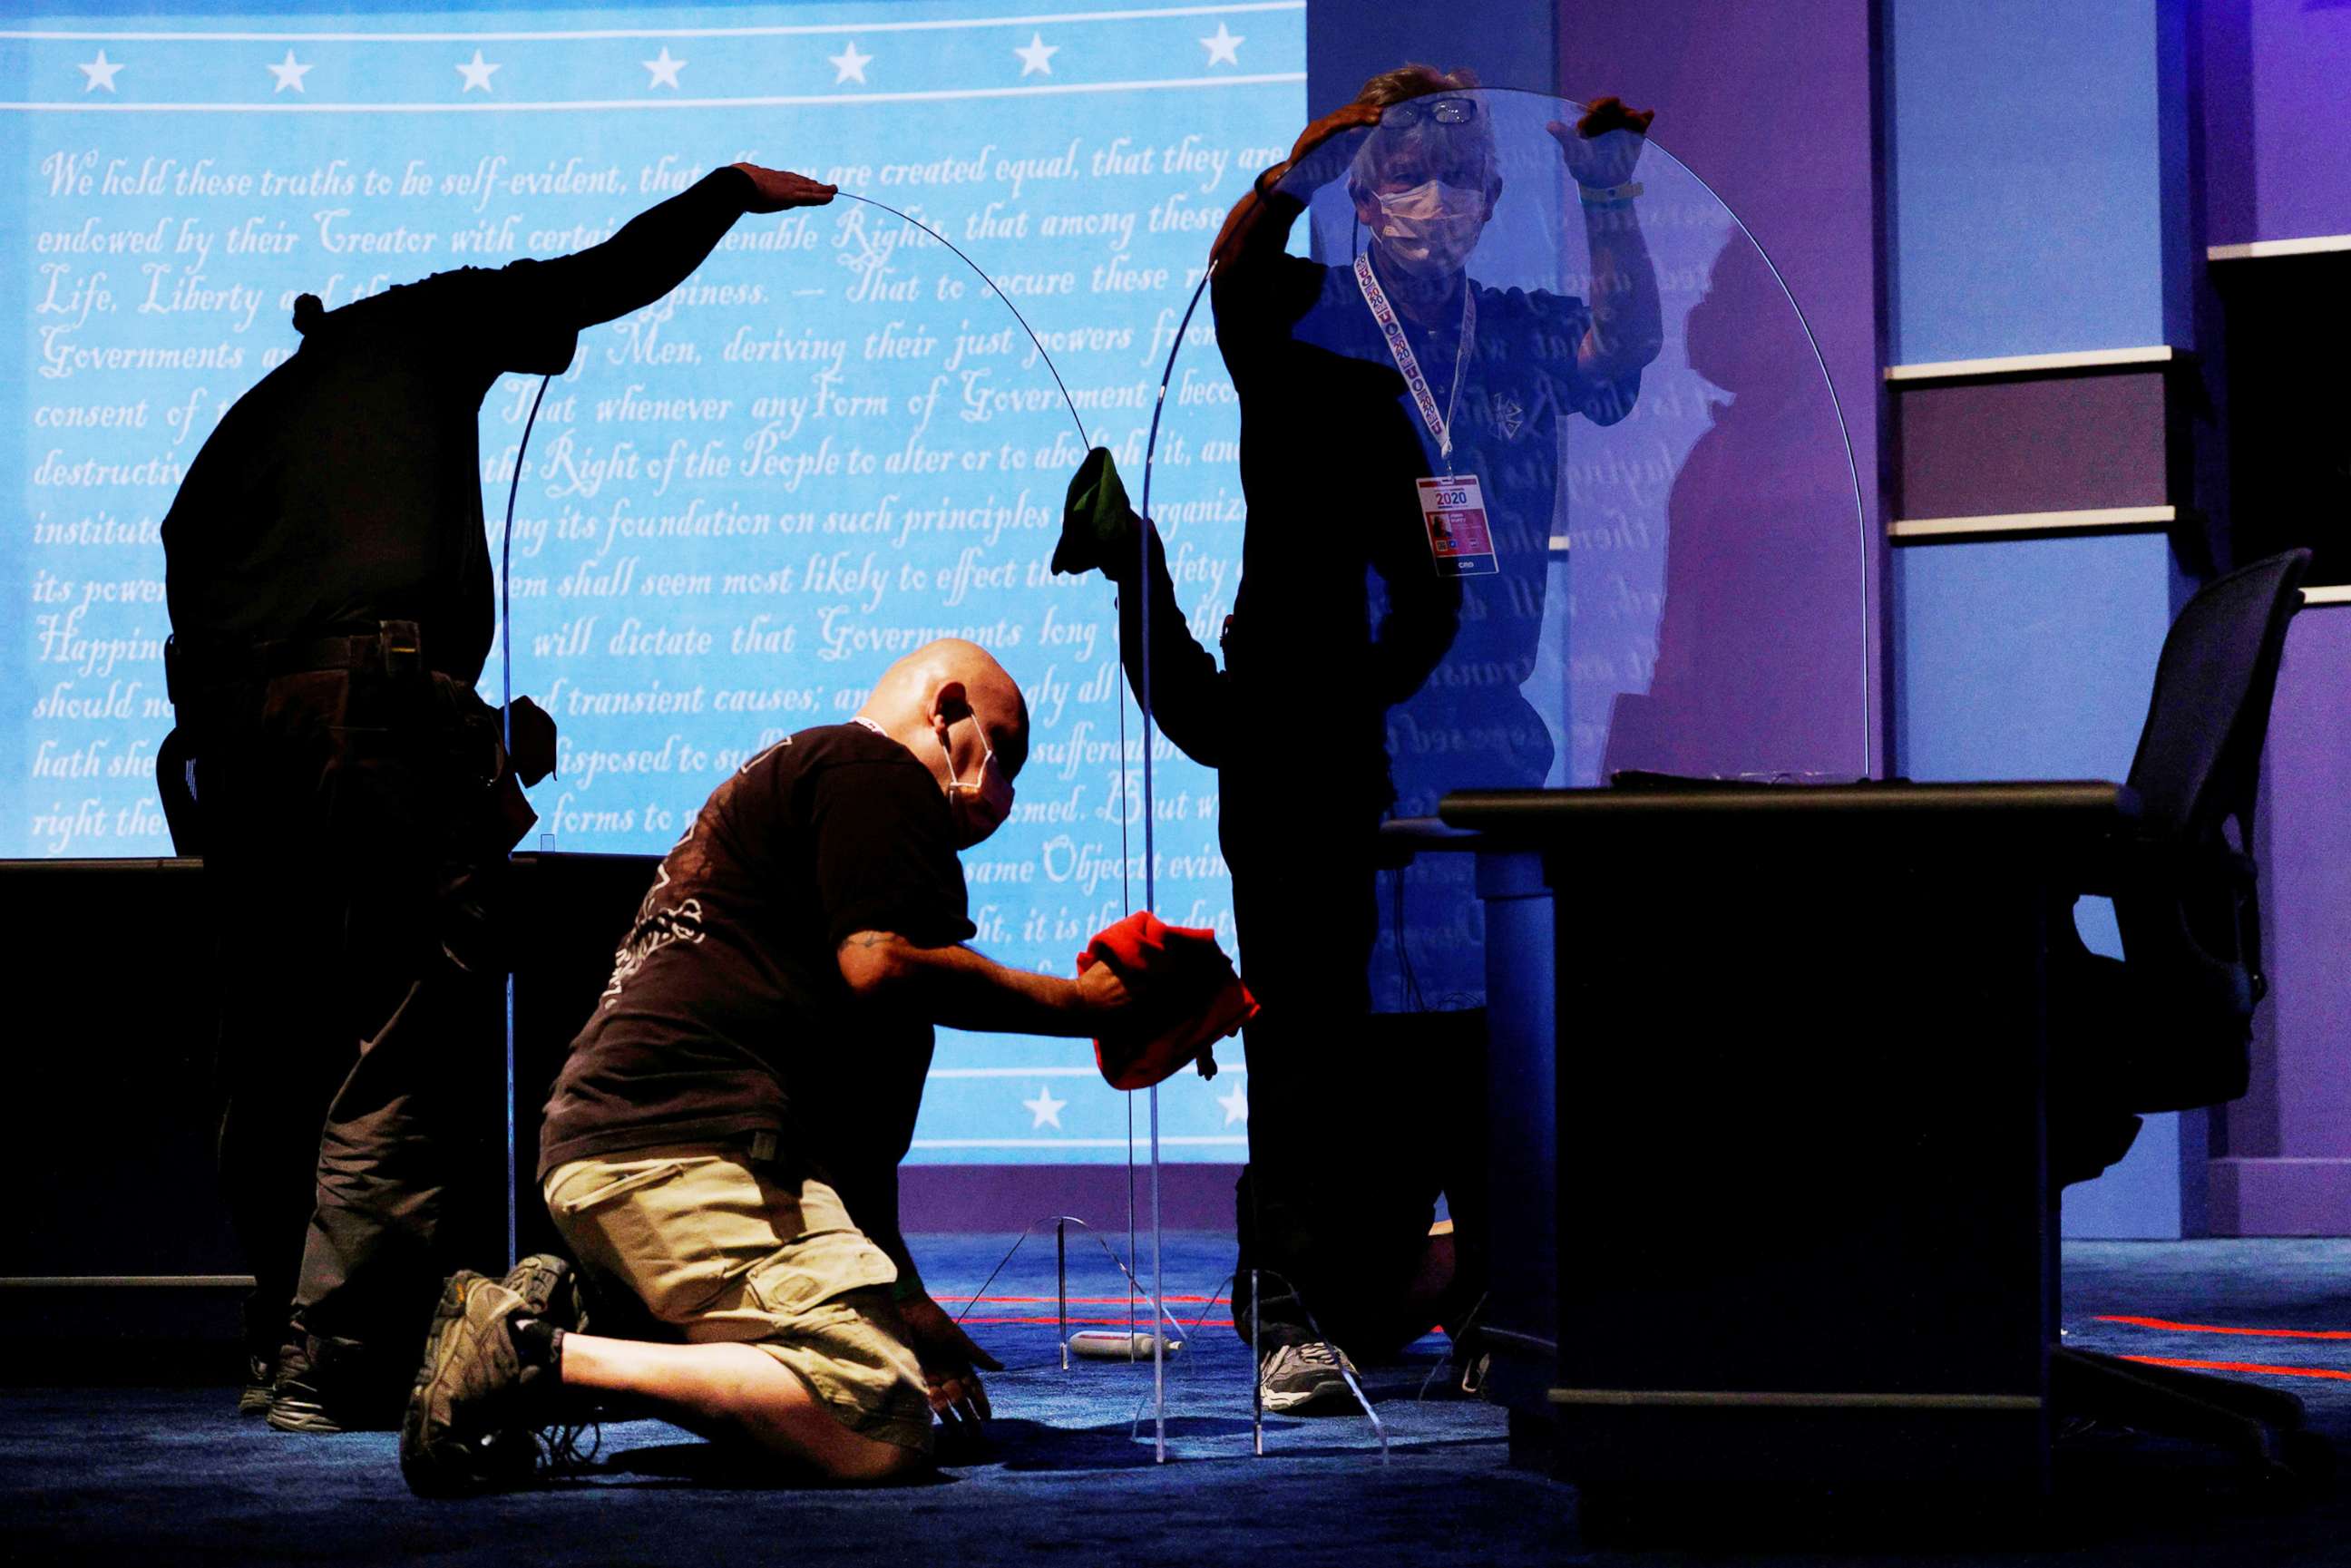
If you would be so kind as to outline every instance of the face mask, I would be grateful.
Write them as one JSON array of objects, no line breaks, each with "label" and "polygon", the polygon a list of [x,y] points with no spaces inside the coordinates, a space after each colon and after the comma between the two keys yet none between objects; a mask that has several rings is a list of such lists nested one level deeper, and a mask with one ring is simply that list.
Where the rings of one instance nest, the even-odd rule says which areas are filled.
[{"label": "face mask", "polygon": [[1477,243],[1485,221],[1486,202],[1482,192],[1431,181],[1401,193],[1375,195],[1381,215],[1375,230],[1384,256],[1407,273],[1425,277],[1444,275],[1458,271]]},{"label": "face mask", "polygon": [[963,782],[955,773],[952,751],[943,735],[941,744],[947,752],[952,774],[947,788],[950,809],[957,824],[956,849],[967,849],[987,839],[1008,817],[1015,795],[1014,787],[1003,773],[992,747],[987,748],[972,782]]}]

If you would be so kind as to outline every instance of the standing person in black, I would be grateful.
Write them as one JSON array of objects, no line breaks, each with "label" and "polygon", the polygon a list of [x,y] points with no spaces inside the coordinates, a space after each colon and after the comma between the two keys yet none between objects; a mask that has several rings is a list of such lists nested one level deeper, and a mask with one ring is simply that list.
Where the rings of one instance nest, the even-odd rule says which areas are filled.
[{"label": "standing person in black", "polygon": [[[1240,581],[1217,664],[1186,626],[1151,533],[1148,704],[1176,746],[1219,771],[1221,845],[1230,869],[1244,976],[1264,1009],[1248,1030],[1250,1161],[1238,1192],[1237,1323],[1247,1323],[1250,1269],[1269,1270],[1259,1303],[1269,1409],[1344,1408],[1346,1353],[1386,1354],[1426,1328],[1432,1293],[1454,1327],[1482,1288],[1476,1111],[1456,1104],[1432,1116],[1409,1103],[1416,1082],[1477,1081],[1484,1037],[1482,962],[1473,888],[1420,866],[1405,917],[1402,866],[1383,864],[1376,832],[1383,815],[1426,816],[1448,789],[1541,785],[1553,759],[1549,727],[1522,695],[1541,632],[1563,420],[1622,420],[1662,339],[1656,280],[1633,213],[1630,177],[1650,117],[1604,99],[1573,127],[1547,128],[1578,186],[1595,280],[1593,300],[1479,283],[1465,268],[1503,192],[1495,140],[1472,78],[1415,65],[1371,79],[1352,104],[1306,128],[1289,161],[1263,172],[1223,225],[1210,287],[1218,342],[1240,402],[1240,475],[1248,508]],[[1366,243],[1355,265],[1329,266],[1287,254],[1290,230],[1316,189],[1343,177]],[[1488,549],[1458,559],[1479,539],[1418,502],[1422,480],[1477,475]],[[1119,599],[1129,680],[1144,690],[1143,592]],[[1428,1224],[1440,1189],[1462,1220],[1452,1290]],[[1114,579],[1134,582],[1141,549],[1116,541],[1092,552]]]},{"label": "standing person in black", "polygon": [[[168,674],[193,782],[220,940],[221,1167],[234,1222],[257,1281],[245,1321],[251,1378],[238,1406],[289,1431],[393,1425],[441,1278],[446,1183],[455,1150],[457,1053],[502,969],[494,872],[528,821],[493,712],[474,691],[493,637],[492,567],[481,507],[480,402],[503,372],[557,373],[571,363],[581,329],[653,303],[690,276],[740,216],[830,202],[834,189],[794,174],[738,162],[639,215],[601,245],[565,257],[437,274],[329,311],[305,295],[294,311],[303,346],[236,402],[200,451],[162,527],[172,622]],[[537,752],[532,778],[552,764],[551,724],[517,704],[516,749]]]}]

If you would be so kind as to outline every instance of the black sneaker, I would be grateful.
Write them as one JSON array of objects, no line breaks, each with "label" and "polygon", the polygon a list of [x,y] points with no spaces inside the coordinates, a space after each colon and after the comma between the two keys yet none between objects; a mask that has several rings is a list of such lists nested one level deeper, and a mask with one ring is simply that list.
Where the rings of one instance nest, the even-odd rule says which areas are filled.
[{"label": "black sneaker", "polygon": [[1356,1408],[1347,1379],[1355,1370],[1344,1352],[1327,1341],[1317,1341],[1277,1347],[1260,1365],[1259,1383],[1263,1408],[1274,1413],[1333,1413]]},{"label": "black sneaker", "polygon": [[240,1416],[266,1416],[271,1406],[276,1377],[276,1364],[273,1358],[249,1353],[246,1358],[246,1377],[238,1396],[236,1409]]},{"label": "black sneaker", "polygon": [[533,1418],[540,1402],[533,1397],[544,1373],[523,1365],[507,1330],[511,1319],[528,1315],[528,1302],[517,1292],[469,1270],[451,1277],[444,1288],[401,1428],[401,1469],[413,1491],[423,1497],[460,1496],[527,1484],[535,1477],[538,1451]]},{"label": "black sneaker", "polygon": [[273,1430],[307,1435],[329,1435],[356,1431],[389,1431],[399,1426],[400,1407],[396,1395],[352,1386],[350,1378],[322,1378],[303,1344],[295,1342],[281,1349],[266,1405],[266,1423]]}]

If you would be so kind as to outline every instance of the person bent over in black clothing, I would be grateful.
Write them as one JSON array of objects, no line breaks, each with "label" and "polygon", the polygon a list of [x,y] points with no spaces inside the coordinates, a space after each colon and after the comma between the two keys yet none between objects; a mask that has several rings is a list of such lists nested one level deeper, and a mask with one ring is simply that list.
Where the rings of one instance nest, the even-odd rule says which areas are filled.
[{"label": "person bent over in black clothing", "polygon": [[[741,215],[829,203],[834,189],[795,174],[736,163],[639,215],[603,243],[563,258],[444,272],[330,309],[306,294],[294,310],[303,345],[233,406],[199,452],[162,527],[172,627],[168,671],[215,913],[219,941],[219,1058],[226,1104],[219,1151],[232,1218],[257,1281],[245,1321],[251,1377],[239,1408],[298,1432],[392,1424],[444,1273],[445,1186],[461,1142],[452,1084],[469,1061],[503,964],[493,874],[528,821],[498,719],[474,690],[493,637],[492,569],[481,504],[479,405],[502,372],[557,373],[572,362],[580,330],[653,303],[689,276]],[[533,779],[552,764],[552,724],[518,703],[513,734]]]}]

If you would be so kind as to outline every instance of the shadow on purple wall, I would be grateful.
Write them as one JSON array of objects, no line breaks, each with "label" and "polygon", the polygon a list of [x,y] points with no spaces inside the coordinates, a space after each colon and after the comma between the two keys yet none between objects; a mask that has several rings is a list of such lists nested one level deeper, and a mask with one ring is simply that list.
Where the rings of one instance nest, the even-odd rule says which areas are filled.
[{"label": "shadow on purple wall", "polygon": [[1620,695],[1613,711],[1604,767],[1689,774],[1859,776],[1864,770],[1868,565],[1844,444],[1826,381],[1778,281],[1755,246],[1736,236],[1716,259],[1705,298],[1691,310],[1686,329],[1689,366],[1729,398],[1711,402],[1712,424],[1690,450],[1672,487],[1657,666],[1648,693]]},{"label": "shadow on purple wall", "polygon": [[[1635,105],[1657,109],[1656,134],[1738,214],[1779,267],[1819,340],[1861,463],[1865,509],[1871,524],[1873,613],[1882,637],[1887,628],[1876,601],[1886,550],[1879,534],[1878,431],[1881,365],[1876,54],[1872,0],[1791,0],[1785,5],[1726,5],[1688,0],[1579,0],[1558,10],[1562,84],[1571,89],[1616,91]],[[1657,758],[1627,753],[1625,762],[1657,767]]]}]

